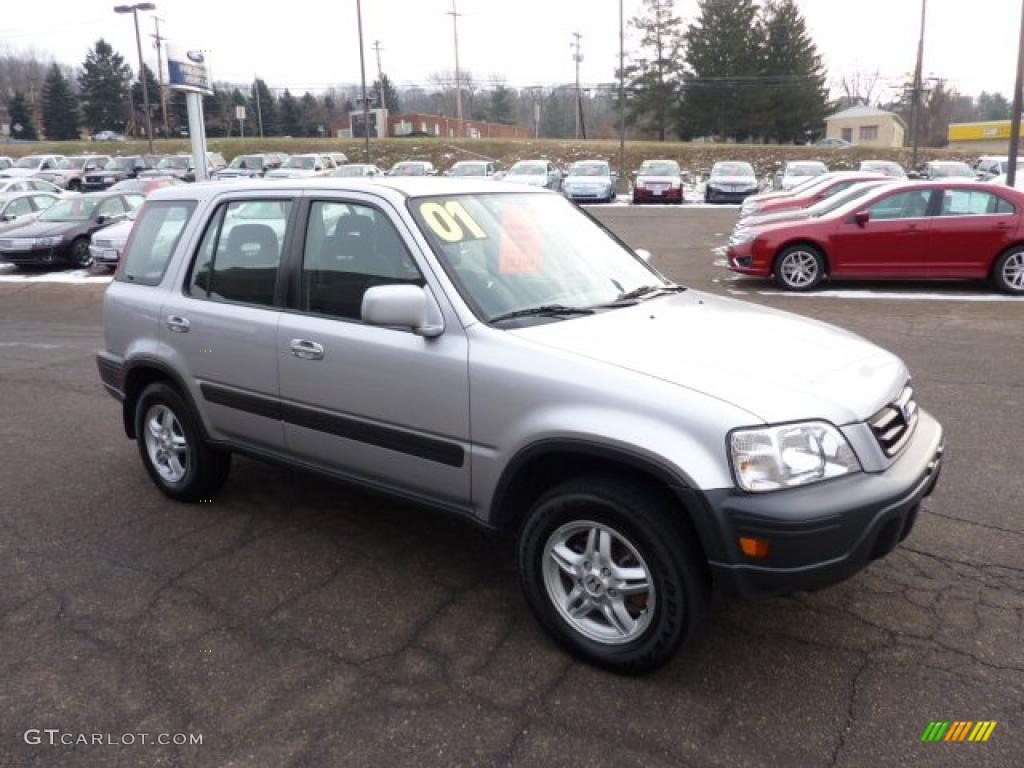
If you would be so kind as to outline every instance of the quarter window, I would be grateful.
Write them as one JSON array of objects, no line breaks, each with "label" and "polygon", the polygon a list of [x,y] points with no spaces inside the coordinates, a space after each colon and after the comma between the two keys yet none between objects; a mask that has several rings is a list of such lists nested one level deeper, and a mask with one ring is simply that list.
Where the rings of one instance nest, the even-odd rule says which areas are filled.
[{"label": "quarter window", "polygon": [[147,203],[141,210],[136,220],[116,279],[146,285],[157,285],[161,280],[182,233],[194,210],[196,204],[191,201],[161,201]]},{"label": "quarter window", "polygon": [[300,310],[351,320],[360,320],[363,295],[368,288],[379,285],[408,284],[423,286],[424,280],[393,224],[386,215],[374,207],[352,203],[329,202],[313,202],[310,209],[303,256],[300,297]]},{"label": "quarter window", "polygon": [[125,211],[124,205],[120,197],[113,197],[103,201],[99,207],[97,214],[99,216],[104,216],[108,218],[122,215]]},{"label": "quarter window", "polygon": [[990,192],[960,189],[944,190],[943,195],[941,216],[959,216],[982,215],[1007,214],[1013,213],[1014,207],[1007,201]]},{"label": "quarter window", "polygon": [[241,200],[222,205],[208,225],[193,267],[188,292],[192,297],[270,306],[274,304],[275,288],[291,202],[287,200]]},{"label": "quarter window", "polygon": [[873,205],[870,210],[872,220],[885,220],[915,218],[921,218],[926,216],[931,193],[926,190],[914,190],[888,196]]}]

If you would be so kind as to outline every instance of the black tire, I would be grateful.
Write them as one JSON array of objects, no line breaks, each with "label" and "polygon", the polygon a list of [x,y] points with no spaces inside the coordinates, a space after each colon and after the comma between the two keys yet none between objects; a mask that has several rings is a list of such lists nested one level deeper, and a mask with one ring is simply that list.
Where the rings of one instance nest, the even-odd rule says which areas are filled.
[{"label": "black tire", "polygon": [[[174,387],[162,382],[156,382],[146,387],[136,402],[134,421],[136,438],[142,462],[153,481],[164,494],[178,501],[192,502],[211,498],[227,479],[230,469],[231,454],[211,447],[204,441],[198,418],[185,400]],[[187,458],[183,477],[176,481],[169,480],[163,476],[151,458],[147,445],[147,414],[158,405],[170,410],[176,420],[187,447]]]},{"label": "black tire", "polygon": [[994,264],[992,272],[992,279],[995,286],[1000,291],[1013,295],[1024,295],[1024,247],[1018,246],[1010,249],[999,257]]},{"label": "black tire", "polygon": [[[825,279],[827,272],[827,267],[824,255],[816,248],[810,245],[798,244],[786,248],[780,252],[775,261],[773,268],[773,273],[776,280],[786,290],[797,292],[806,292],[814,289]],[[803,272],[797,271],[798,266],[804,268]]]},{"label": "black tire", "polygon": [[68,184],[68,191],[78,191],[81,186],[81,180],[77,179],[71,179]]},{"label": "black tire", "polygon": [[91,266],[94,260],[92,255],[89,251],[89,239],[86,237],[79,237],[74,240],[69,247],[70,258],[73,264],[81,268],[87,268]]},{"label": "black tire", "polygon": [[[666,663],[679,648],[690,641],[705,614],[710,589],[698,543],[683,521],[672,517],[683,514],[655,492],[629,481],[595,476],[566,481],[541,496],[531,508],[518,539],[520,581],[533,614],[554,639],[579,658],[619,674],[641,674],[655,669]],[[556,604],[546,581],[547,546],[550,539],[576,521],[604,526],[623,537],[639,555],[654,589],[654,609],[637,607],[637,636],[629,640],[628,634],[616,643],[590,637],[571,623]],[[554,566],[560,588],[575,590],[574,579]],[[641,597],[644,606],[650,598],[649,594]],[[585,580],[575,579],[582,589]]]}]

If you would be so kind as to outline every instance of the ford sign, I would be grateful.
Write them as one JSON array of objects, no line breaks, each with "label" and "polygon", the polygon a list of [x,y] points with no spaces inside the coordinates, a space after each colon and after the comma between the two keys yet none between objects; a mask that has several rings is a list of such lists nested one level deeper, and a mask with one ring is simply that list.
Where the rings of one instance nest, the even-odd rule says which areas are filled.
[{"label": "ford sign", "polygon": [[166,47],[167,53],[168,86],[173,89],[208,94],[212,94],[211,79],[209,74],[204,52],[197,49],[187,49],[169,42]]}]

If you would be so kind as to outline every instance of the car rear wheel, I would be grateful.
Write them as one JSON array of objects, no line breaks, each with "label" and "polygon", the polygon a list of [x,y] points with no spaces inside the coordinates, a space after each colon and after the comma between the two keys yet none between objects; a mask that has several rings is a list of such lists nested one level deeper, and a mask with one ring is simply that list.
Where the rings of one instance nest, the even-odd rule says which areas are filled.
[{"label": "car rear wheel", "polygon": [[1004,292],[1017,295],[1024,295],[1024,247],[1018,247],[1007,252],[998,259],[993,270],[993,277],[997,287]]},{"label": "car rear wheel", "polygon": [[794,291],[808,291],[819,285],[825,276],[825,260],[821,253],[811,246],[797,245],[784,249],[776,260],[774,271],[775,277],[784,288]]},{"label": "car rear wheel", "polygon": [[519,538],[519,564],[522,587],[533,612],[552,637],[578,657],[616,672],[638,675],[661,666],[690,638],[703,617],[709,591],[700,569],[699,550],[670,517],[680,512],[639,484],[590,476],[563,483],[542,496],[532,507]]},{"label": "car rear wheel", "polygon": [[214,449],[203,441],[198,419],[180,394],[168,384],[157,382],[148,386],[138,398],[135,411],[135,433],[142,461],[153,482],[168,496],[180,501],[195,501],[208,498],[226,481],[230,468],[230,453]]},{"label": "car rear wheel", "polygon": [[93,258],[89,250],[89,239],[81,237],[73,241],[70,247],[70,251],[71,259],[75,265],[81,268],[88,268],[93,262]]}]

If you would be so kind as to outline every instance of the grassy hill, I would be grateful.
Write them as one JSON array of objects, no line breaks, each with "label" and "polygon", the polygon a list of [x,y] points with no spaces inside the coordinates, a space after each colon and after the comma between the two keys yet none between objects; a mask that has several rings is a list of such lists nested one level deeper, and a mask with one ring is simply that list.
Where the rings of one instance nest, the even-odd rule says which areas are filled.
[{"label": "grassy hill", "polygon": [[[389,138],[370,140],[371,161],[384,168],[401,159],[427,159],[443,170],[459,159],[492,158],[507,166],[520,159],[538,158],[551,159],[561,164],[594,157],[607,159],[617,166],[619,146],[616,140],[486,139]],[[717,160],[744,160],[752,163],[759,175],[771,174],[786,160],[821,159],[834,169],[852,168],[861,159],[892,159],[909,166],[911,154],[909,149],[884,150],[861,148],[837,149],[784,145],[711,144],[680,142],[626,141],[627,170],[633,170],[645,159],[674,159],[690,171],[705,175]],[[344,152],[352,162],[362,162],[365,157],[363,140],[341,139],[263,138],[208,138],[209,150],[221,152],[229,162],[234,156],[263,150],[294,153],[332,150]],[[53,152],[68,155],[88,152],[122,154],[145,152],[147,147],[145,141],[108,142],[73,141],[0,144],[0,154],[15,157],[34,153]],[[973,155],[947,150],[922,149],[919,155],[922,161],[930,159],[975,159]],[[158,153],[189,152],[188,139],[154,141]]]}]

